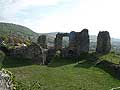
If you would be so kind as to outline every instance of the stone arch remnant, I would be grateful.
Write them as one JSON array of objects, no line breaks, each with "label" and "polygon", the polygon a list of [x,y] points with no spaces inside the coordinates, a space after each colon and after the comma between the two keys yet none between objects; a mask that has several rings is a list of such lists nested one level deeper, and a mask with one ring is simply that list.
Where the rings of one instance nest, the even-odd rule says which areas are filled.
[{"label": "stone arch remnant", "polygon": [[63,37],[68,36],[70,35],[67,33],[59,33],[56,35],[55,42],[55,50],[62,50],[62,43]]},{"label": "stone arch remnant", "polygon": [[[66,56],[70,57],[69,56],[75,57],[76,56],[80,56],[81,53],[88,52],[89,50],[89,37],[88,30],[87,29],[83,29],[81,32],[77,32],[73,31],[69,33],[59,33],[56,35],[55,42],[55,50],[61,50],[63,55],[63,56],[68,57]],[[62,47],[62,40],[64,36],[68,36],[69,38],[69,47],[64,49]]]}]

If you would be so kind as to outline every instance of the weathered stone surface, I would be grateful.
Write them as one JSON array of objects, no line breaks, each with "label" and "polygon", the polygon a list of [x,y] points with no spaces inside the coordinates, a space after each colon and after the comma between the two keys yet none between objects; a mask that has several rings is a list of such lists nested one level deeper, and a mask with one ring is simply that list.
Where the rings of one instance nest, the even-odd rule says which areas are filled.
[{"label": "weathered stone surface", "polygon": [[78,49],[77,54],[80,55],[80,53],[85,53],[89,51],[89,44],[90,44],[88,30],[87,29],[83,29],[81,32],[77,33],[77,39],[76,37],[77,41],[77,51]]},{"label": "weathered stone surface", "polygon": [[8,44],[13,45],[15,44],[13,37],[9,37],[8,40]]},{"label": "weathered stone surface", "polygon": [[7,73],[6,72],[3,68],[0,72],[0,90],[13,90],[13,82],[10,75]]},{"label": "weathered stone surface", "polygon": [[3,40],[4,39],[0,38],[0,44],[2,44]]},{"label": "weathered stone surface", "polygon": [[24,56],[33,60],[33,63],[38,64],[43,64],[43,60],[44,62],[43,57],[43,51],[41,47],[35,43],[33,43],[29,46],[28,47],[25,52],[27,54]]},{"label": "weathered stone surface", "polygon": [[[80,56],[81,53],[88,52],[89,50],[89,37],[88,30],[86,29],[84,29],[80,32],[75,32],[73,31],[69,33],[59,33],[56,35],[55,42],[55,47],[56,51],[59,50],[61,50],[62,54],[62,56],[67,57],[71,57],[72,56],[73,57]],[[64,48],[63,50],[62,45],[62,40],[64,36],[68,36],[69,38],[69,47],[68,48]]]},{"label": "weathered stone surface", "polygon": [[4,52],[0,50],[0,68],[2,64],[5,57],[5,56]]},{"label": "weathered stone surface", "polygon": [[46,66],[47,65],[48,65],[52,59],[55,55],[55,49],[53,48],[49,48],[46,52],[46,61],[44,62]]},{"label": "weathered stone surface", "polygon": [[69,49],[71,50],[75,50],[77,46],[77,36],[76,38],[77,32],[73,31],[71,33],[70,31],[69,38]]},{"label": "weathered stone surface", "polygon": [[55,49],[58,50],[62,50],[62,43],[63,37],[70,35],[67,33],[59,33],[56,35],[55,42]]},{"label": "weathered stone surface", "polygon": [[31,45],[27,47],[23,47],[10,50],[10,54],[11,56],[15,56],[27,58],[32,59],[33,63],[36,64],[45,64],[43,63],[47,60],[46,59],[45,49],[41,48],[38,44],[34,43],[31,44]]},{"label": "weathered stone surface", "polygon": [[103,60],[104,61],[102,61],[96,65],[99,66],[107,72],[109,72],[110,73],[118,79],[120,80],[120,64],[115,64],[111,62]]},{"label": "weathered stone surface", "polygon": [[23,57],[27,54],[24,53],[26,53],[27,47],[23,47],[25,46],[13,49],[10,49],[10,56]]},{"label": "weathered stone surface", "polygon": [[37,43],[43,48],[47,48],[46,35],[42,35],[38,37]]},{"label": "weathered stone surface", "polygon": [[99,32],[97,39],[97,45],[96,52],[104,54],[107,53],[109,53],[111,49],[111,39],[108,31],[101,31],[103,32]]}]

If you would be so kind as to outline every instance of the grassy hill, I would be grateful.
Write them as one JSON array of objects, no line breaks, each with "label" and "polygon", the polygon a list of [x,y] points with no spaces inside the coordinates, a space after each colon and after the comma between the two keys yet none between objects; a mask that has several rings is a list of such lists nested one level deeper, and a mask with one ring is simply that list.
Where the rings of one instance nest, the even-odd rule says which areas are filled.
[{"label": "grassy hill", "polygon": [[[16,58],[6,57],[6,58],[3,64],[3,67],[6,68],[15,74],[17,83],[17,90],[110,90],[110,89],[115,87],[119,87],[120,83],[120,80],[118,80],[112,76],[107,72],[100,68],[95,66],[94,62],[90,60],[95,59],[91,56],[84,55],[86,56],[77,59],[73,59],[61,58],[57,57],[53,58],[52,62],[47,66],[39,65],[34,65],[29,61],[31,60],[20,58]],[[104,58],[107,58],[109,61],[109,53],[107,57],[106,55]],[[112,54],[110,58],[117,59],[113,57],[115,56],[113,55],[112,57]]]},{"label": "grassy hill", "polygon": [[10,23],[0,23],[0,36],[3,35],[10,35],[10,34],[14,35],[18,37],[26,38],[31,37],[33,39],[37,37],[38,37],[39,34],[34,32],[30,29],[24,26],[14,24]]}]

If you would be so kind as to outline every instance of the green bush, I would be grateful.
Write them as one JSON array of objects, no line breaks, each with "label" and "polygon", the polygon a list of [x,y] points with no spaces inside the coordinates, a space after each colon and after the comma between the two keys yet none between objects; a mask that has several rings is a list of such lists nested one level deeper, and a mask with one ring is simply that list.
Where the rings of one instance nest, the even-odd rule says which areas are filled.
[{"label": "green bush", "polygon": [[[36,81],[38,80],[34,81],[30,81],[32,82],[24,81],[16,81],[16,90],[48,90],[47,87],[46,87],[39,82],[41,81]],[[27,84],[26,85],[26,83],[27,83]]]}]

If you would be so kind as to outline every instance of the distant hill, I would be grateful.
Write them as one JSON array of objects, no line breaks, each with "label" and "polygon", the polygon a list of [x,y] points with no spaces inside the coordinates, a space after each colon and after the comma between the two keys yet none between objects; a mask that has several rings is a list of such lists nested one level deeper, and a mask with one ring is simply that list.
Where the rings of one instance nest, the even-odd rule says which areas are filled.
[{"label": "distant hill", "polygon": [[34,32],[30,29],[24,26],[19,25],[10,23],[0,23],[0,36],[3,35],[11,35],[11,34],[19,37],[26,38],[31,37],[29,38],[36,39],[34,38],[38,37],[39,34],[35,32]]},{"label": "distant hill", "polygon": [[[97,36],[95,35],[90,35],[90,41],[93,42],[97,42]],[[115,38],[111,38],[111,42],[114,43],[119,42],[120,44],[120,39]]]},{"label": "distant hill", "polygon": [[[37,33],[28,28],[24,26],[19,25],[10,23],[2,23],[1,21],[0,26],[0,36],[5,35],[10,35],[10,34],[14,35],[18,37],[23,37],[21,38],[28,39],[29,37],[33,40],[31,41],[36,41],[40,34],[41,35],[43,34],[47,36],[47,40],[48,46],[54,46],[54,39],[56,35],[58,32],[46,33]],[[112,50],[117,51],[115,52],[120,52],[120,39],[112,38],[111,37],[112,46]],[[96,47],[97,37],[96,35],[90,35],[90,48],[91,50],[95,50]],[[64,38],[63,41],[63,45],[64,47],[68,46],[69,42],[69,38]]]}]

